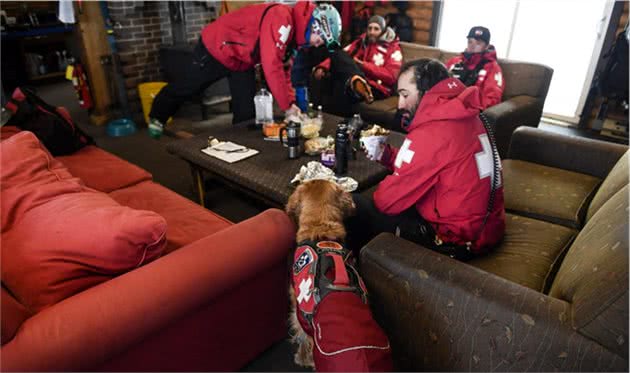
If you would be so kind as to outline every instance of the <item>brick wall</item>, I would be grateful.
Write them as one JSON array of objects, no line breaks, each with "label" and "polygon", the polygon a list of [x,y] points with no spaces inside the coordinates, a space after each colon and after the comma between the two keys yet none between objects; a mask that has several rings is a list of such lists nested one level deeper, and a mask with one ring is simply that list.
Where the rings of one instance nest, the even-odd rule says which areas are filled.
[{"label": "brick wall", "polygon": [[[115,35],[121,62],[130,109],[137,123],[143,123],[142,111],[137,88],[138,84],[145,82],[162,80],[162,75],[158,60],[159,46],[172,44],[172,38],[168,2],[146,1],[109,1],[108,6],[110,14],[115,26]],[[206,9],[202,2],[185,2],[187,37],[188,42],[193,43],[198,39],[201,30],[214,16],[213,9]]]}]

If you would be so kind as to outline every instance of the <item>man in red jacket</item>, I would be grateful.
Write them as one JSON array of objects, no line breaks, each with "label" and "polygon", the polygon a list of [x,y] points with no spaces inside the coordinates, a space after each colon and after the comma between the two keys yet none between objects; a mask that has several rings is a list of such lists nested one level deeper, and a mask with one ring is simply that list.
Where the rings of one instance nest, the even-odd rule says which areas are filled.
[{"label": "man in red jacket", "polygon": [[487,28],[480,26],[476,26],[471,28],[467,36],[468,42],[466,50],[460,55],[452,58],[446,62],[446,66],[453,76],[463,82],[466,86],[470,86],[474,85],[478,87],[481,93],[481,100],[482,110],[501,102],[502,95],[505,87],[503,81],[501,68],[497,62],[496,52],[494,46],[490,44],[490,33]]},{"label": "man in red jacket", "polygon": [[480,110],[479,92],[477,87],[466,87],[457,79],[450,77],[444,65],[436,60],[422,59],[405,64],[398,79],[399,108],[403,127],[408,133],[400,149],[385,146],[377,159],[393,172],[378,185],[372,199],[354,195],[358,213],[347,223],[351,238],[357,232],[367,232],[363,237],[359,236],[352,245],[355,249],[378,233],[388,231],[459,259],[465,260],[486,252],[502,239],[505,228],[505,214],[500,162],[491,131],[487,131],[479,116]]},{"label": "man in red jacket", "polygon": [[341,22],[339,14],[333,6],[328,4],[317,5],[308,1],[300,1],[293,7],[282,4],[256,4],[247,6],[222,16],[202,30],[200,41],[194,51],[190,65],[183,67],[181,78],[165,86],[154,100],[150,114],[149,134],[154,137],[159,137],[168,118],[173,115],[184,101],[216,81],[224,77],[228,78],[232,98],[233,124],[253,118],[255,114],[254,107],[255,86],[254,65],[261,63],[266,81],[279,107],[289,115],[298,113],[299,109],[295,104],[295,92],[290,83],[290,72],[284,66],[291,59],[296,48],[325,45],[330,49],[337,47],[341,29]]},{"label": "man in red jacket", "polygon": [[319,80],[329,73],[333,82],[333,102],[338,106],[335,111],[343,115],[352,114],[343,110],[350,110],[353,103],[363,100],[370,103],[375,99],[381,99],[391,96],[402,62],[402,55],[399,40],[394,30],[386,26],[385,18],[375,14],[368,21],[367,31],[341,51],[337,51],[313,69],[313,77]]}]

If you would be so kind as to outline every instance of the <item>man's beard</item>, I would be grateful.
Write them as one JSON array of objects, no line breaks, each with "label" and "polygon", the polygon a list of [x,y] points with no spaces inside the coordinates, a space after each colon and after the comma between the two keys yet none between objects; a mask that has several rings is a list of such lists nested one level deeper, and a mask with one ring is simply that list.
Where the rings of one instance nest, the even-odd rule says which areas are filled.
[{"label": "man's beard", "polygon": [[396,113],[396,116],[399,120],[399,122],[402,128],[406,130],[411,123],[416,114],[418,108],[420,103],[420,99],[416,103],[410,110],[404,109],[398,109]]},{"label": "man's beard", "polygon": [[404,109],[398,109],[396,115],[399,119],[399,121],[401,128],[406,130],[409,126],[411,124],[413,117],[414,119],[415,112],[416,110],[411,111]]},{"label": "man's beard", "polygon": [[377,42],[379,37],[377,36],[368,36],[368,42],[369,44],[373,44]]}]

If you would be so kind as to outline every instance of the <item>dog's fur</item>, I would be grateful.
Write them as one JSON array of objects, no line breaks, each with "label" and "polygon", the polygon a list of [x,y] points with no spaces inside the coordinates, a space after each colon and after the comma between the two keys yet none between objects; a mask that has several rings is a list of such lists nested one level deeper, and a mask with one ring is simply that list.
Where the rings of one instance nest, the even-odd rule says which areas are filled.
[{"label": "dog's fur", "polygon": [[[355,206],[351,196],[335,183],[324,180],[312,180],[299,185],[290,197],[285,209],[289,216],[296,224],[298,228],[296,236],[296,242],[326,240],[341,242],[345,240],[346,232],[343,222],[346,217],[354,214]],[[299,346],[294,358],[295,363],[302,366],[314,368],[313,355],[313,340],[302,328],[297,317],[297,307],[293,287],[289,286],[289,290],[291,306],[289,321],[291,333],[291,341]]]}]

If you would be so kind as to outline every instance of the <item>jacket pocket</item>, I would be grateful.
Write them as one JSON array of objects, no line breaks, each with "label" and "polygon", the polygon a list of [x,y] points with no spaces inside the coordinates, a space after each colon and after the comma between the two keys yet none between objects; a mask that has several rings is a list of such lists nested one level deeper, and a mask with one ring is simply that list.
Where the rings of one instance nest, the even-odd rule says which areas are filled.
[{"label": "jacket pocket", "polygon": [[249,48],[248,44],[241,42],[230,40],[225,40],[221,42],[220,49],[223,53],[227,54],[232,61],[235,67],[240,71],[252,61],[252,59],[250,55],[251,51]]}]

